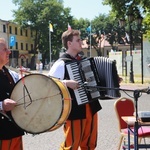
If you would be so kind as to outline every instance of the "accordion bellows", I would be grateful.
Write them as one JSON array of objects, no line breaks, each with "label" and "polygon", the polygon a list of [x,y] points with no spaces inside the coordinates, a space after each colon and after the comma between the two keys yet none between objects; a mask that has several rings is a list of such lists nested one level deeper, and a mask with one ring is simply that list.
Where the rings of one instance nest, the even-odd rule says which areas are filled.
[{"label": "accordion bellows", "polygon": [[98,72],[98,75],[100,79],[100,86],[109,88],[104,91],[101,91],[101,96],[104,97],[116,98],[120,97],[120,93],[119,88],[120,87],[119,83],[118,74],[116,66],[116,61],[112,60],[111,59],[106,57],[98,56],[99,57],[94,57],[95,64]]}]

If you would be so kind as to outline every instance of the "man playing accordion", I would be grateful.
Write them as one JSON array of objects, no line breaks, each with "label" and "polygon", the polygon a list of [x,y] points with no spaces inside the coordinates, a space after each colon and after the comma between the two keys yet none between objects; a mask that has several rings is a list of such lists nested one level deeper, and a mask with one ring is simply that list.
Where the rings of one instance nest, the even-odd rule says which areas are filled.
[{"label": "man playing accordion", "polygon": [[77,100],[73,91],[79,88],[79,84],[78,81],[70,78],[67,71],[66,65],[68,62],[72,62],[82,60],[82,58],[78,55],[81,51],[82,47],[82,42],[80,36],[80,32],[77,30],[66,30],[62,35],[62,42],[65,48],[66,48],[66,52],[61,56],[61,58],[56,61],[52,67],[49,72],[49,76],[57,77],[58,78],[67,86],[71,96],[72,100],[72,108],[69,116],[67,120],[64,125],[64,128],[65,140],[61,145],[61,150],[76,150],[80,147],[81,150],[89,150],[87,149],[93,150],[95,149],[97,144],[98,130],[98,116],[97,112],[102,109],[98,99],[86,104],[80,105],[77,104]]}]

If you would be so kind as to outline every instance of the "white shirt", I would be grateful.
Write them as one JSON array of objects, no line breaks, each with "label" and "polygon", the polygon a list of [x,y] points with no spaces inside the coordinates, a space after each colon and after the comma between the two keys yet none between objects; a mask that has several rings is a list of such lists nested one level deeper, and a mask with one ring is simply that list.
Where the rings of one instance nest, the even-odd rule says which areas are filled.
[{"label": "white shirt", "polygon": [[12,77],[15,83],[19,80],[19,74],[14,71],[13,71],[9,69],[8,70]]},{"label": "white shirt", "polygon": [[50,76],[58,78],[61,80],[65,79],[64,78],[65,70],[65,62],[63,60],[59,59],[53,64],[53,65],[50,70],[48,74],[48,76]]}]

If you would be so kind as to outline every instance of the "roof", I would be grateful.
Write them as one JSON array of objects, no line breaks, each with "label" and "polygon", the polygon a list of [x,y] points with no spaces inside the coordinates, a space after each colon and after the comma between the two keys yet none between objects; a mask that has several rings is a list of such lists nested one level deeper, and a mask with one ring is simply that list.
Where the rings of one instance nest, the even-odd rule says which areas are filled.
[{"label": "roof", "polygon": [[[105,35],[101,36],[101,38],[98,43],[99,43],[98,46],[99,47],[103,48],[103,47],[107,46],[111,46],[108,41],[107,41],[105,36],[103,36]],[[82,42],[83,42],[82,48],[84,48],[84,49],[89,47],[88,43],[87,45],[87,40],[83,40]]]}]

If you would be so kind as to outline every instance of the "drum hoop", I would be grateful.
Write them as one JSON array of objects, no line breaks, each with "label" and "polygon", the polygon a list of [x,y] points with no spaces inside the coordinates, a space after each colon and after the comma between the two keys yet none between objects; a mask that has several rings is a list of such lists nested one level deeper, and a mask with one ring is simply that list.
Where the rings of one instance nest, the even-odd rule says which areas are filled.
[{"label": "drum hoop", "polygon": [[[60,120],[62,116],[63,116],[65,112],[64,113],[64,109],[63,110],[62,108],[62,113],[60,118],[59,119],[56,123],[54,127],[49,129],[51,130],[50,131],[56,130],[58,128],[63,125],[63,124],[67,119],[70,113],[71,109],[72,102],[71,101],[71,97],[69,92],[67,88],[62,82],[58,80],[59,84],[58,82],[59,85],[61,84],[61,88],[63,86],[62,90],[60,87],[60,86],[57,87],[61,89],[59,90],[63,93],[61,95],[65,96],[63,97],[61,97],[65,100],[63,100],[63,108],[64,108],[64,106],[69,105],[70,106],[70,110],[69,108],[68,112],[65,117],[62,124],[61,122],[60,124]],[[64,98],[68,96],[69,98],[66,100]],[[54,81],[57,81],[55,80],[57,79],[53,78]],[[66,92],[68,93],[65,93]],[[68,102],[70,103],[67,103]]]}]

